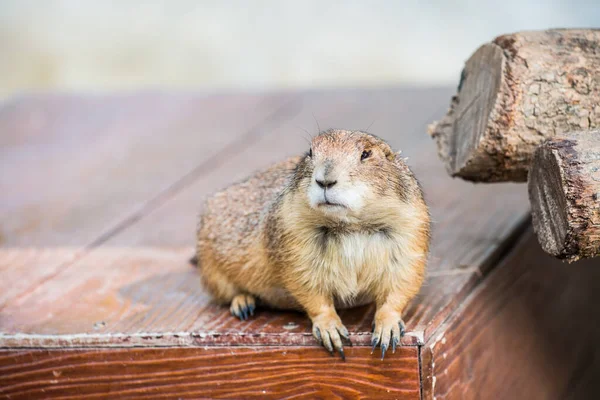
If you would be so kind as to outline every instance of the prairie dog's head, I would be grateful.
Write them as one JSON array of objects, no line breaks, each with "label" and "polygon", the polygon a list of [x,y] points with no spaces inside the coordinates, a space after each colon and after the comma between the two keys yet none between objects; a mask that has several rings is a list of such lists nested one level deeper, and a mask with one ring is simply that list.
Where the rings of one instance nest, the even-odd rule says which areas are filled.
[{"label": "prairie dog's head", "polygon": [[330,130],[320,134],[312,139],[311,147],[301,162],[296,178],[298,186],[306,197],[310,208],[328,217],[336,219],[360,218],[378,203],[382,204],[391,199],[397,201],[400,195],[399,190],[402,185],[397,156],[386,142],[379,138],[370,134],[358,131]]}]

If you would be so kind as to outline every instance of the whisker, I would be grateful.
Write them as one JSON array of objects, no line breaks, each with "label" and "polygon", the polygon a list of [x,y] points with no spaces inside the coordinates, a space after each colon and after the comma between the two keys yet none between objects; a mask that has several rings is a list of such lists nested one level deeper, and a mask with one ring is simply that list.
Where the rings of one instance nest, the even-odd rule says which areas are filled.
[{"label": "whisker", "polygon": [[315,116],[314,113],[311,113],[317,125],[319,133],[321,132],[321,128],[320,127],[318,121]]},{"label": "whisker", "polygon": [[372,125],[376,122],[376,117],[371,123],[364,131],[367,132],[368,132],[368,131]]},{"label": "whisker", "polygon": [[295,125],[294,126],[294,127],[300,130],[301,130],[308,135],[309,138],[305,137],[307,136],[303,134],[301,134],[302,138],[306,141],[309,146],[312,144],[312,135],[305,129],[299,126]]},{"label": "whisker", "polygon": [[301,130],[307,134],[312,138],[312,134],[311,136],[310,132],[303,128],[297,125],[294,125],[294,127]]}]

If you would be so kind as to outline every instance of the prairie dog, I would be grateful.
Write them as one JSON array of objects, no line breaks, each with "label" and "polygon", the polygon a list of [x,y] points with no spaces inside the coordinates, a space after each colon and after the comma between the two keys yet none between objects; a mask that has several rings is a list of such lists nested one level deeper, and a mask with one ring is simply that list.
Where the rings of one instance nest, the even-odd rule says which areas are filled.
[{"label": "prairie dog", "polygon": [[310,149],[302,156],[288,159],[227,188],[208,199],[200,219],[197,240],[197,257],[204,285],[217,301],[230,305],[231,313],[243,320],[252,315],[258,302],[274,308],[304,310],[311,320],[313,336],[331,352],[337,350],[344,359],[342,339],[349,340],[349,335],[335,309],[372,302],[376,303],[372,344],[374,349],[379,343],[383,357],[390,344],[394,351],[404,333],[403,310],[420,289],[424,278],[429,245],[430,217],[420,186],[410,169],[384,140],[361,131],[328,130],[313,138]]}]

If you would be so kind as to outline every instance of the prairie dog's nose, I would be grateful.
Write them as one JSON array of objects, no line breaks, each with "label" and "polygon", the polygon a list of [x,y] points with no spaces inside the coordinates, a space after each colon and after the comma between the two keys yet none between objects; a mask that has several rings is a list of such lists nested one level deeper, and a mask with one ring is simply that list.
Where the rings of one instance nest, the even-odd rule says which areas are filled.
[{"label": "prairie dog's nose", "polygon": [[319,187],[320,187],[323,189],[328,189],[334,186],[337,182],[337,180],[330,180],[322,179],[324,180],[315,179],[315,180]]}]

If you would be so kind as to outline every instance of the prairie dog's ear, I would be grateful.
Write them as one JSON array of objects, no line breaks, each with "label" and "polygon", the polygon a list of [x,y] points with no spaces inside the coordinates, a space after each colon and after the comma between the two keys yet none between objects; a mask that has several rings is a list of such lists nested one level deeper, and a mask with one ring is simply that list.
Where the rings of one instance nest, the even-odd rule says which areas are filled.
[{"label": "prairie dog's ear", "polygon": [[380,147],[383,152],[388,160],[392,161],[395,159],[396,155],[396,154],[392,149],[387,143],[383,143],[379,145],[381,146]]}]

